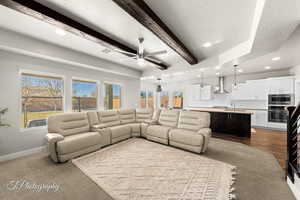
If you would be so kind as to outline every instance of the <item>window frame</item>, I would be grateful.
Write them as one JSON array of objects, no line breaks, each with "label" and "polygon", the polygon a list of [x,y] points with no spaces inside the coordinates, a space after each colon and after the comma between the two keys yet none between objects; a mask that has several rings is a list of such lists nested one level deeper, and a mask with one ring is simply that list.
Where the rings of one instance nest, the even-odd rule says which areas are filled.
[{"label": "window frame", "polygon": [[22,75],[25,74],[31,74],[37,76],[47,76],[55,78],[58,78],[63,80],[63,85],[62,108],[62,112],[66,112],[66,78],[64,75],[48,72],[44,72],[32,70],[25,69],[21,69],[19,70],[18,79],[19,77],[18,86],[18,96],[18,107],[19,105],[18,114],[18,124],[20,132],[25,132],[35,130],[47,130],[48,125],[43,126],[33,127],[28,128],[24,127],[24,128],[21,127],[22,109],[22,93],[21,95],[22,89]]},{"label": "window frame", "polygon": [[102,90],[103,88],[102,94],[103,94],[101,98],[102,98],[103,102],[103,110],[115,110],[113,109],[106,109],[105,106],[105,97],[106,93],[105,88],[106,90],[105,85],[106,84],[108,84],[119,85],[121,89],[121,94],[120,101],[121,99],[120,108],[118,109],[122,109],[123,108],[124,96],[123,94],[125,94],[125,88],[123,84],[118,82],[103,81],[103,85]]},{"label": "window frame", "polygon": [[96,83],[97,89],[97,101],[96,110],[100,110],[101,98],[102,91],[101,90],[101,82],[98,80],[91,79],[79,77],[73,76],[71,78],[71,84],[70,86],[71,90],[70,94],[71,98],[71,106],[70,106],[73,113],[73,110],[73,82],[74,80],[78,81],[87,82]]},{"label": "window frame", "polygon": [[[171,107],[170,102],[170,91],[168,90],[166,90],[159,93],[159,105],[160,109],[169,109]],[[168,103],[167,108],[160,106],[162,105],[161,102],[161,96],[162,92],[167,92],[168,96],[167,94],[168,98]]]},{"label": "window frame", "polygon": [[[184,91],[182,90],[173,90],[172,93],[172,101],[171,99],[172,103],[172,108],[175,109],[183,109],[184,105]],[[175,107],[174,106],[174,97],[175,97],[174,93],[175,93],[178,92],[182,93],[182,107],[181,108]]]}]

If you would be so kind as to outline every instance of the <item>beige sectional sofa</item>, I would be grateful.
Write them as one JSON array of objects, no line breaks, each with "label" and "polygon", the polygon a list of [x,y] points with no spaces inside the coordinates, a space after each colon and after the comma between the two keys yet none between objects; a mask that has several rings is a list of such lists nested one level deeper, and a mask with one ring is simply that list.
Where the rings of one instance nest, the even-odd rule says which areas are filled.
[{"label": "beige sectional sofa", "polygon": [[52,159],[56,162],[64,162],[75,157],[97,150],[104,147],[132,137],[142,137],[149,140],[199,153],[205,152],[211,135],[210,124],[210,117],[209,113],[178,110],[128,109],[122,110],[96,111],[84,113],[68,113],[53,115],[48,118],[48,133],[46,136],[49,152]]}]

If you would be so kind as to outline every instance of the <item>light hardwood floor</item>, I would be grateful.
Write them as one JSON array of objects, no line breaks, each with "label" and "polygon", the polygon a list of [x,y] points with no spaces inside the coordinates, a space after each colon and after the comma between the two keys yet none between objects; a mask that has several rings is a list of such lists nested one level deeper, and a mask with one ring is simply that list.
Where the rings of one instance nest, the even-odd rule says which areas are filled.
[{"label": "light hardwood floor", "polygon": [[264,129],[254,128],[251,134],[251,138],[243,138],[235,136],[218,133],[213,133],[213,137],[231,141],[239,142],[259,149],[268,152],[272,153],[275,156],[279,163],[282,168],[285,169],[287,156],[287,132],[283,131],[270,130]]}]

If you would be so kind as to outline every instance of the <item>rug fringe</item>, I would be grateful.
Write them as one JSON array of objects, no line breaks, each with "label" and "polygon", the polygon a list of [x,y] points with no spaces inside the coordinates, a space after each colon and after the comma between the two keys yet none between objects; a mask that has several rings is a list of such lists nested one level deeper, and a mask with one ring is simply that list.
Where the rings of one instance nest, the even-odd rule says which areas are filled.
[{"label": "rug fringe", "polygon": [[237,178],[233,177],[237,175],[237,167],[233,167],[231,170],[232,174],[232,178],[230,184],[229,200],[237,200],[237,197],[235,193],[236,188],[234,187],[233,187],[236,181],[236,179]]}]

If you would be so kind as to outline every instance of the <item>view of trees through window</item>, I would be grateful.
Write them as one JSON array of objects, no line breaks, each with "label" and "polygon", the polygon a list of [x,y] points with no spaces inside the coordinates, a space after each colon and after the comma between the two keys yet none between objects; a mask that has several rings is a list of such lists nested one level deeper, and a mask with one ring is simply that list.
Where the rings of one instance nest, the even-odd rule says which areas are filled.
[{"label": "view of trees through window", "polygon": [[24,128],[36,127],[41,126],[45,126],[47,123],[46,119],[52,114],[62,112],[63,110],[63,89],[64,83],[62,78],[57,77],[36,75],[32,74],[22,73],[21,77],[22,87],[21,85],[22,105],[22,110],[21,127]]},{"label": "view of trees through window", "polygon": [[173,108],[178,109],[182,109],[183,107],[183,92],[181,91],[174,91],[173,94]]},{"label": "view of trees through window", "polygon": [[160,92],[160,104],[161,108],[168,108],[169,104],[169,96],[167,91],[164,91]]},{"label": "view of trees through window", "polygon": [[92,110],[96,110],[97,108],[97,83],[95,82],[84,81],[78,80],[73,80],[72,85],[73,94],[72,101],[72,109],[74,112],[78,112]]},{"label": "view of trees through window", "polygon": [[121,86],[116,84],[112,84],[106,83],[104,84],[105,88],[104,106],[104,107],[106,110],[113,109],[120,109],[121,107]]},{"label": "view of trees through window", "polygon": [[146,106],[146,92],[145,91],[141,91],[140,94],[140,107],[142,108],[146,108],[147,104]]},{"label": "view of trees through window", "polygon": [[154,108],[154,95],[152,91],[148,91],[148,108]]}]

